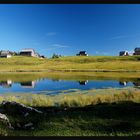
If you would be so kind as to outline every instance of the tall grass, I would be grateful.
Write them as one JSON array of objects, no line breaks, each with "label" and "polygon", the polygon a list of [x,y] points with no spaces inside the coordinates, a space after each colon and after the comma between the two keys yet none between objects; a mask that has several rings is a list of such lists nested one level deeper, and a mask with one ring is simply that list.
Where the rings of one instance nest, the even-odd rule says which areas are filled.
[{"label": "tall grass", "polygon": [[106,89],[88,90],[84,91],[80,90],[74,90],[76,91],[71,93],[68,91],[64,91],[60,94],[52,96],[51,95],[31,94],[26,94],[28,93],[22,94],[13,94],[15,95],[9,94],[0,96],[0,100],[1,102],[4,100],[10,101],[14,101],[25,104],[31,106],[70,106],[68,107],[78,106],[95,105],[99,103],[110,103],[124,101],[132,101],[138,103],[140,103],[140,90],[136,88],[126,88],[122,89]]}]

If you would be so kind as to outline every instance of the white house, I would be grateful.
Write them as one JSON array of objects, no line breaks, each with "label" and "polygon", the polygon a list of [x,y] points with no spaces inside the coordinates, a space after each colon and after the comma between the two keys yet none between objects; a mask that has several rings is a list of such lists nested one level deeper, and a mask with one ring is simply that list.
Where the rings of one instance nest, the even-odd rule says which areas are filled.
[{"label": "white house", "polygon": [[35,50],[30,48],[26,48],[20,51],[20,55],[26,56],[39,57],[39,54],[35,52]]},{"label": "white house", "polygon": [[0,57],[3,58],[10,58],[12,56],[9,51],[1,51]]},{"label": "white house", "polygon": [[128,56],[129,55],[128,51],[121,51],[119,54],[119,56]]}]

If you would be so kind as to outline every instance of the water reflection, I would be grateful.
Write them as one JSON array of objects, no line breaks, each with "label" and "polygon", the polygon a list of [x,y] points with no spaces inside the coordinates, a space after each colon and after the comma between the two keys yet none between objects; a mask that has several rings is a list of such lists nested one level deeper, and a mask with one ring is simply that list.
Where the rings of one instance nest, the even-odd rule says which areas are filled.
[{"label": "water reflection", "polygon": [[86,85],[88,82],[88,80],[84,80],[86,81],[79,81],[79,84],[82,85]]},{"label": "water reflection", "polygon": [[127,83],[129,82],[123,81],[124,82],[120,81],[119,84],[123,86],[127,86]]},{"label": "water reflection", "polygon": [[26,82],[22,82],[20,83],[21,87],[26,88],[34,88],[35,87],[35,83],[37,82],[34,81],[30,81]]},{"label": "water reflection", "polygon": [[132,83],[136,86],[140,86],[140,82],[134,82]]},{"label": "water reflection", "polygon": [[0,86],[2,86],[4,88],[10,88],[12,85],[12,81],[10,80],[6,80],[8,81],[2,81],[0,82]]},{"label": "water reflection", "polygon": [[112,88],[121,88],[129,86],[133,87],[133,86],[137,87],[140,86],[140,80],[139,78],[123,80],[111,80],[107,79],[105,80],[101,79],[85,80],[70,80],[54,79],[41,78],[43,79],[33,80],[26,80],[28,81],[22,80],[21,82],[13,80],[14,79],[0,80],[0,93],[9,92],[28,92],[39,93],[45,91],[55,91],[64,90],[77,89],[84,90],[95,89]]}]

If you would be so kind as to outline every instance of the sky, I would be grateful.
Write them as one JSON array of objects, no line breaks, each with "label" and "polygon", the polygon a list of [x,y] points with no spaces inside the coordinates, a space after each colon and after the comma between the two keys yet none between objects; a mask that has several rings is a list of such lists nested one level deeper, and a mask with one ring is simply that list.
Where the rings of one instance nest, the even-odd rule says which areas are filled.
[{"label": "sky", "polygon": [[120,51],[126,50],[132,52],[135,47],[140,47],[140,4],[0,4],[0,50],[9,50],[18,52],[25,48],[31,48],[35,49],[38,53],[47,57],[51,57],[54,53],[59,54],[65,56],[71,56],[76,55],[80,51],[86,51],[90,55],[107,55],[111,56],[118,55]]}]

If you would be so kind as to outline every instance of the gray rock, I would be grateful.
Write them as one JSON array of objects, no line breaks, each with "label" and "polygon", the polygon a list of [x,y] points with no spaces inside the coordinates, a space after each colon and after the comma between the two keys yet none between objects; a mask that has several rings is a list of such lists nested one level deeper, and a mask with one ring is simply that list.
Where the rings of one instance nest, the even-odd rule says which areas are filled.
[{"label": "gray rock", "polygon": [[25,128],[29,128],[33,126],[33,123],[30,122],[30,123],[24,125]]},{"label": "gray rock", "polygon": [[8,122],[9,122],[9,120],[5,114],[1,114],[0,112],[0,119],[4,120]]},{"label": "gray rock", "polygon": [[5,108],[5,110],[8,109],[6,110],[12,112],[12,109],[15,109],[15,112],[18,113],[18,112],[23,114],[26,115],[24,114],[28,115],[26,113],[32,112],[41,114],[42,113],[44,112],[38,110],[31,107],[26,106],[23,104],[18,103],[13,101],[11,102],[7,101],[3,101],[1,104],[1,106]]},{"label": "gray rock", "polygon": [[33,125],[33,123],[29,123],[24,125],[26,127],[28,127]]},{"label": "gray rock", "polygon": [[27,117],[29,114],[27,111],[24,116],[25,117]]},{"label": "gray rock", "polygon": [[0,112],[0,119],[4,121],[9,125],[7,126],[11,129],[14,129],[11,124],[8,118],[5,114],[1,114]]},{"label": "gray rock", "polygon": [[17,125],[17,127],[21,128],[21,126],[18,122]]}]

